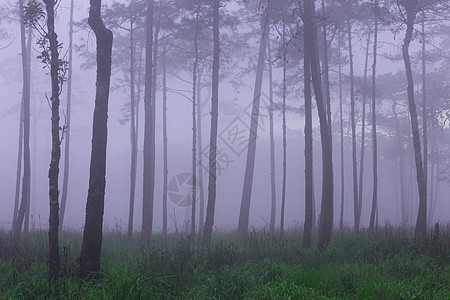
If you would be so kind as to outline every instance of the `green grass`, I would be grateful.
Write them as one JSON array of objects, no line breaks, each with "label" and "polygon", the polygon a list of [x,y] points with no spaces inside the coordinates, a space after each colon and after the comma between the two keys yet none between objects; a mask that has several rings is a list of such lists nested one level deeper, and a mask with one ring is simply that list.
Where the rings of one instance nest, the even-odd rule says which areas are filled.
[{"label": "green grass", "polygon": [[81,233],[63,232],[60,237],[62,267],[60,280],[50,285],[48,280],[47,253],[47,233],[38,231],[25,236],[20,246],[13,245],[8,232],[0,232],[0,299],[209,299],[450,299],[450,228],[441,229],[440,239],[436,239],[431,235],[419,242],[414,242],[410,231],[386,226],[373,235],[365,233],[335,232],[330,246],[323,254],[315,249],[301,249],[301,232],[295,231],[287,232],[282,239],[263,232],[253,232],[245,239],[233,233],[215,233],[211,247],[200,247],[197,241],[193,242],[184,235],[170,234],[165,242],[161,235],[155,235],[149,245],[140,244],[137,236],[129,244],[125,235],[116,231],[104,234],[100,279],[92,283],[82,282],[77,276],[77,261],[81,246]]}]

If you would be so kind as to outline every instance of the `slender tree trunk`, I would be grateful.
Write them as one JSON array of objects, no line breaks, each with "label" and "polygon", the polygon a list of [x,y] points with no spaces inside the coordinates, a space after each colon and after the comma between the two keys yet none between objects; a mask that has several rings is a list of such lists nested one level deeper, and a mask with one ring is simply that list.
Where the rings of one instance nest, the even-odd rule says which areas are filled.
[{"label": "slender tree trunk", "polygon": [[270,147],[270,162],[271,194],[271,208],[270,227],[270,231],[273,236],[275,229],[276,202],[276,196],[275,173],[275,150],[274,135],[273,112],[274,108],[273,99],[273,83],[272,60],[270,43],[270,39],[268,39],[267,47],[269,66],[269,111]]},{"label": "slender tree trunk", "polygon": [[23,148],[23,144],[24,118],[23,116],[24,99],[22,95],[21,107],[19,121],[19,126],[18,155],[17,160],[16,177],[15,196],[12,227],[13,229],[15,225],[17,220],[17,215],[19,204],[20,195],[20,191],[22,176],[22,170]]},{"label": "slender tree trunk", "polygon": [[104,208],[104,199],[106,179],[106,159],[107,137],[107,127],[108,105],[111,71],[111,62],[113,35],[111,31],[105,27],[101,17],[101,0],[90,0],[90,8],[88,21],[90,26],[96,35],[97,43],[97,72],[96,87],[95,106],[93,120],[93,131],[90,170],[89,187],[86,208],[86,216],[82,247],[80,257],[80,266],[79,273],[82,278],[96,278],[100,269],[100,259],[102,240],[102,228]]},{"label": "slender tree trunk", "polygon": [[200,5],[198,5],[196,14],[196,18],[194,44],[194,51],[195,55],[193,67],[193,74],[192,97],[192,150],[192,192],[191,229],[191,238],[194,239],[196,230],[196,199],[197,181],[196,183],[197,175],[197,130],[196,109],[197,101],[196,97],[197,87],[197,78],[199,58],[198,44],[199,28],[199,21]]},{"label": "slender tree trunk", "polygon": [[[374,221],[374,214],[376,208],[376,224],[378,229],[378,185],[377,150],[377,138],[376,115],[376,74],[377,52],[378,23],[378,0],[375,0],[374,7],[375,24],[374,35],[373,55],[372,74],[372,136],[373,170],[373,190],[372,207],[369,228],[370,231],[373,231]],[[362,184],[360,187],[362,188]]]},{"label": "slender tree trunk", "polygon": [[70,134],[71,128],[70,124],[71,118],[71,111],[72,89],[72,77],[73,55],[73,20],[74,4],[74,0],[71,0],[70,13],[69,36],[69,59],[68,72],[67,93],[66,114],[64,138],[65,138],[64,153],[64,162],[63,183],[61,197],[61,204],[60,217],[59,230],[62,230],[67,200],[68,186],[69,173],[70,155]]},{"label": "slender tree trunk", "polygon": [[167,71],[166,58],[167,51],[166,49],[166,45],[164,45],[163,52],[162,60],[163,78],[163,235],[166,239],[167,235],[167,210],[168,176],[168,147],[167,124],[167,79],[166,75]]},{"label": "slender tree trunk", "polygon": [[149,0],[147,10],[146,39],[146,56],[145,79],[144,112],[145,110],[144,131],[144,145],[143,156],[144,160],[143,179],[143,197],[142,224],[141,241],[148,243],[151,237],[153,220],[153,190],[152,185],[153,178],[151,170],[153,166],[152,161],[152,126],[153,128],[152,117],[154,108],[152,104],[152,90],[153,86],[152,61],[153,35],[153,0]]},{"label": "slender tree trunk", "polygon": [[133,16],[130,21],[130,132],[131,152],[130,175],[130,194],[129,213],[127,235],[128,241],[132,240],[134,216],[135,188],[136,190],[137,164],[137,149],[136,128],[136,124],[135,115],[136,111],[135,94],[135,56],[134,25]]},{"label": "slender tree trunk", "polygon": [[357,213],[358,224],[360,223],[361,217],[362,206],[363,190],[364,167],[365,145],[366,114],[367,86],[367,72],[368,68],[369,48],[371,37],[371,31],[369,30],[366,47],[366,52],[363,76],[363,101],[362,116],[361,137],[360,160],[359,186],[358,205],[358,215]]},{"label": "slender tree trunk", "polygon": [[312,230],[313,222],[315,222],[312,215],[313,197],[313,156],[312,119],[311,71],[311,57],[310,48],[307,44],[312,42],[305,34],[304,44],[304,87],[305,109],[305,127],[304,131],[305,135],[305,218],[302,244],[303,248],[311,248]]},{"label": "slender tree trunk", "polygon": [[351,110],[351,120],[352,142],[352,155],[353,177],[353,185],[354,207],[354,227],[355,231],[359,231],[359,217],[358,219],[359,211],[358,186],[357,162],[356,149],[356,139],[355,104],[354,81],[353,60],[352,37],[350,20],[347,21],[348,39],[349,54],[350,66],[350,78]]},{"label": "slender tree trunk", "polygon": [[428,137],[427,114],[427,93],[426,89],[427,85],[426,74],[426,46],[425,23],[425,13],[423,12],[423,16],[421,24],[422,28],[422,58],[421,56],[422,62],[422,95],[423,105],[422,110],[423,132],[423,162],[425,190],[427,194],[427,189],[428,175],[427,177],[428,169]]},{"label": "slender tree trunk", "polygon": [[[35,172],[35,168],[31,166],[31,159],[30,162],[30,173],[28,176],[30,177],[29,182],[29,186],[28,190],[29,195],[27,196],[27,200],[28,202],[26,208],[25,218],[24,223],[24,233],[28,233],[29,231],[29,224],[30,214],[32,189],[31,188],[31,179],[34,178],[31,173],[31,169]],[[32,28],[30,27],[28,28],[27,37],[27,55],[28,75],[27,73],[28,78],[30,93],[30,108],[31,106],[31,54],[32,46],[31,48],[32,36]],[[33,153],[33,162],[35,161],[35,157],[36,149],[34,146]],[[30,111],[30,118],[31,116],[31,109]],[[35,142],[35,137],[33,137],[33,138]],[[31,128],[31,123],[30,126]]]},{"label": "slender tree trunk", "polygon": [[282,114],[282,118],[283,144],[283,148],[282,179],[282,187],[281,210],[281,221],[280,232],[282,237],[284,230],[284,217],[285,213],[286,191],[287,156],[287,152],[286,123],[286,74],[287,70],[286,65],[287,54],[286,49],[286,39],[285,41],[286,36],[285,23],[283,19],[283,22],[283,72],[283,83]]},{"label": "slender tree trunk", "polygon": [[[197,127],[198,135],[197,133],[198,145],[198,165],[203,167],[202,138],[202,125],[201,118],[202,120],[201,105],[201,72],[200,72],[198,77],[197,90]],[[199,170],[198,173],[199,200],[199,234],[201,235],[203,234],[204,216],[204,198],[203,179],[203,175],[202,170]]]},{"label": "slender tree trunk", "polygon": [[344,170],[344,141],[343,118],[343,104],[342,81],[342,73],[341,50],[341,37],[339,32],[338,41],[338,52],[339,84],[339,102],[340,124],[340,147],[341,179],[341,195],[340,218],[340,229],[342,232],[343,228],[344,202],[345,198],[345,180],[344,175],[345,177]]},{"label": "slender tree trunk", "polygon": [[414,86],[409,51],[409,46],[412,39],[414,22],[416,15],[417,3],[414,1],[407,1],[405,4],[407,19],[407,26],[402,51],[405,67],[408,85],[407,92],[408,90],[408,99],[411,124],[413,137],[414,153],[416,167],[417,179],[419,194],[419,206],[415,231],[415,236],[420,237],[425,236],[426,232],[427,202],[425,175],[420,144],[420,137],[416,107],[414,97]]},{"label": "slender tree trunk", "polygon": [[307,0],[305,3],[305,40],[311,41],[309,45],[311,75],[319,118],[322,149],[322,197],[320,217],[318,243],[318,248],[322,251],[327,248],[331,237],[333,224],[333,174],[332,151],[330,132],[327,122],[326,109],[323,99],[319,65],[318,61],[316,37],[315,23],[313,19],[314,15],[314,0]]},{"label": "slender tree trunk", "polygon": [[259,117],[259,113],[262,82],[265,59],[265,55],[269,33],[268,18],[269,11],[267,8],[261,20],[261,36],[255,82],[253,100],[250,128],[247,153],[246,165],[244,177],[244,181],[238,226],[238,232],[244,235],[248,232],[250,205],[252,190],[254,170],[256,147],[256,143]]},{"label": "slender tree trunk", "polygon": [[55,32],[54,20],[55,16],[55,2],[51,0],[43,0],[46,5],[47,19],[47,25],[48,31],[47,35],[50,47],[50,70],[52,91],[50,100],[51,104],[51,128],[52,142],[51,159],[49,171],[49,200],[50,204],[49,223],[49,259],[50,277],[54,278],[57,275],[60,263],[58,234],[59,222],[59,196],[58,179],[59,175],[60,147],[60,136],[59,132],[60,128],[59,123],[60,119],[59,112],[60,101],[59,97],[60,91],[60,81],[58,72],[60,66],[59,59],[57,34]]},{"label": "slender tree trunk", "polygon": [[[324,0],[322,0],[322,16],[323,20],[322,23],[322,27],[323,35],[322,33],[323,41],[323,61],[322,66],[323,64],[324,93],[327,111],[327,118],[329,130],[330,134],[332,132],[331,111],[331,99],[329,79],[329,75],[328,48],[327,37],[325,17],[325,5]],[[331,139],[331,134],[330,137]]]},{"label": "slender tree trunk", "polygon": [[216,197],[216,181],[217,177],[216,170],[217,139],[218,121],[218,110],[219,88],[219,69],[220,49],[219,22],[220,14],[219,16],[220,0],[213,0],[212,4],[213,18],[213,41],[214,45],[213,50],[212,87],[212,97],[211,101],[212,105],[211,116],[210,146],[209,153],[209,172],[208,195],[207,213],[203,230],[203,239],[202,241],[203,245],[209,245],[211,241],[212,230],[214,222],[215,205]]},{"label": "slender tree trunk", "polygon": [[430,200],[428,204],[428,214],[427,219],[430,224],[433,222],[432,209],[434,205],[435,201],[434,196],[436,176],[435,171],[435,161],[434,161],[436,154],[435,148],[435,144],[433,140],[433,138],[431,138],[431,148],[430,150],[433,157],[434,155],[434,159],[431,159],[430,164],[430,174],[429,179],[430,177]]},{"label": "slender tree trunk", "polygon": [[22,62],[23,84],[22,88],[23,98],[23,132],[24,136],[23,147],[23,151],[24,173],[22,183],[22,196],[19,209],[17,213],[17,218],[12,231],[12,236],[16,243],[20,240],[21,232],[27,206],[29,202],[30,192],[30,177],[31,173],[30,162],[30,147],[29,143],[30,137],[30,88],[29,66],[27,60],[27,50],[25,36],[25,26],[23,16],[23,0],[19,0],[21,39]]},{"label": "slender tree trunk", "polygon": [[401,212],[401,221],[402,225],[406,226],[408,222],[407,212],[406,205],[406,188],[405,176],[404,171],[405,173],[404,151],[403,140],[401,136],[400,127],[398,116],[396,111],[396,107],[397,103],[393,102],[392,106],[392,110],[395,124],[396,136],[397,143],[399,154],[399,168],[400,190]]}]

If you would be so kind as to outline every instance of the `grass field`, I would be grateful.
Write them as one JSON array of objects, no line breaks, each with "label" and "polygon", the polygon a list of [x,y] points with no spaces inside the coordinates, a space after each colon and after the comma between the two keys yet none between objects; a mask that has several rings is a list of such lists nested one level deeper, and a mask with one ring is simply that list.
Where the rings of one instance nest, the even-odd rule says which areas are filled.
[{"label": "grass field", "polygon": [[411,230],[395,228],[387,225],[371,235],[365,232],[354,234],[349,231],[335,231],[331,245],[323,254],[314,249],[306,250],[301,248],[301,231],[288,231],[282,239],[263,232],[253,232],[245,239],[233,233],[216,233],[211,246],[205,249],[181,234],[171,234],[165,242],[161,235],[155,235],[150,245],[140,245],[137,235],[131,244],[127,242],[126,235],[119,232],[104,233],[101,278],[93,283],[82,282],[77,276],[77,261],[80,251],[82,237],[80,233],[63,232],[60,239],[62,267],[60,281],[56,284],[48,285],[47,250],[47,233],[38,231],[25,236],[20,246],[14,246],[8,232],[0,232],[0,299],[213,299],[450,299],[450,228],[441,228],[439,238],[432,234],[420,242],[414,242]]}]

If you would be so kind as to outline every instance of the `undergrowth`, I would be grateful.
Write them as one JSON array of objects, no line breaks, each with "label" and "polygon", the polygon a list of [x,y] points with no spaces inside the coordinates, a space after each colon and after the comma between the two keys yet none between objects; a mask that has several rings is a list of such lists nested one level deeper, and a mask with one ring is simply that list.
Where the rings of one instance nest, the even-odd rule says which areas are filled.
[{"label": "undergrowth", "polygon": [[59,281],[49,283],[47,262],[48,243],[46,232],[38,231],[27,234],[19,245],[13,243],[8,232],[0,232],[0,299],[234,299],[450,299],[450,228],[443,228],[438,236],[432,233],[419,241],[412,238],[412,231],[387,225],[373,234],[365,232],[335,231],[329,248],[323,252],[313,249],[301,249],[301,231],[286,232],[282,238],[265,232],[251,232],[245,239],[234,233],[216,233],[210,247],[202,247],[199,242],[181,234],[171,234],[165,239],[160,235],[154,235],[150,244],[141,244],[137,235],[129,243],[125,235],[117,231],[104,233],[100,279],[90,283],[81,281],[77,275],[82,236],[76,232],[62,232],[60,236],[61,267]]}]

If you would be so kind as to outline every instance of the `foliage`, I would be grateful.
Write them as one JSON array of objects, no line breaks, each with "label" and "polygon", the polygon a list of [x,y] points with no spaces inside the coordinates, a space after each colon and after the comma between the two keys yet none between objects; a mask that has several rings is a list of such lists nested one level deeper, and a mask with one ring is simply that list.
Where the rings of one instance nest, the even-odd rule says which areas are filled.
[{"label": "foliage", "polygon": [[176,234],[169,235],[166,241],[160,236],[156,235],[150,244],[139,244],[137,236],[128,244],[126,235],[117,230],[106,234],[104,240],[102,269],[100,279],[93,283],[82,283],[77,275],[77,261],[82,235],[72,232],[63,232],[61,237],[62,275],[57,285],[49,286],[47,278],[46,254],[48,250],[46,233],[38,231],[30,234],[20,246],[14,245],[6,232],[0,232],[0,271],[2,278],[0,285],[0,299],[64,298],[77,299],[258,299],[446,299],[450,294],[449,278],[450,228],[443,229],[439,238],[431,234],[424,240],[414,242],[411,230],[387,225],[371,236],[365,232],[354,234],[348,231],[335,232],[331,247],[323,253],[313,250],[301,249],[301,233],[297,231],[287,232],[282,239],[264,232],[253,232],[245,239],[232,233],[216,234],[210,247],[206,248],[200,247],[184,236]]}]

